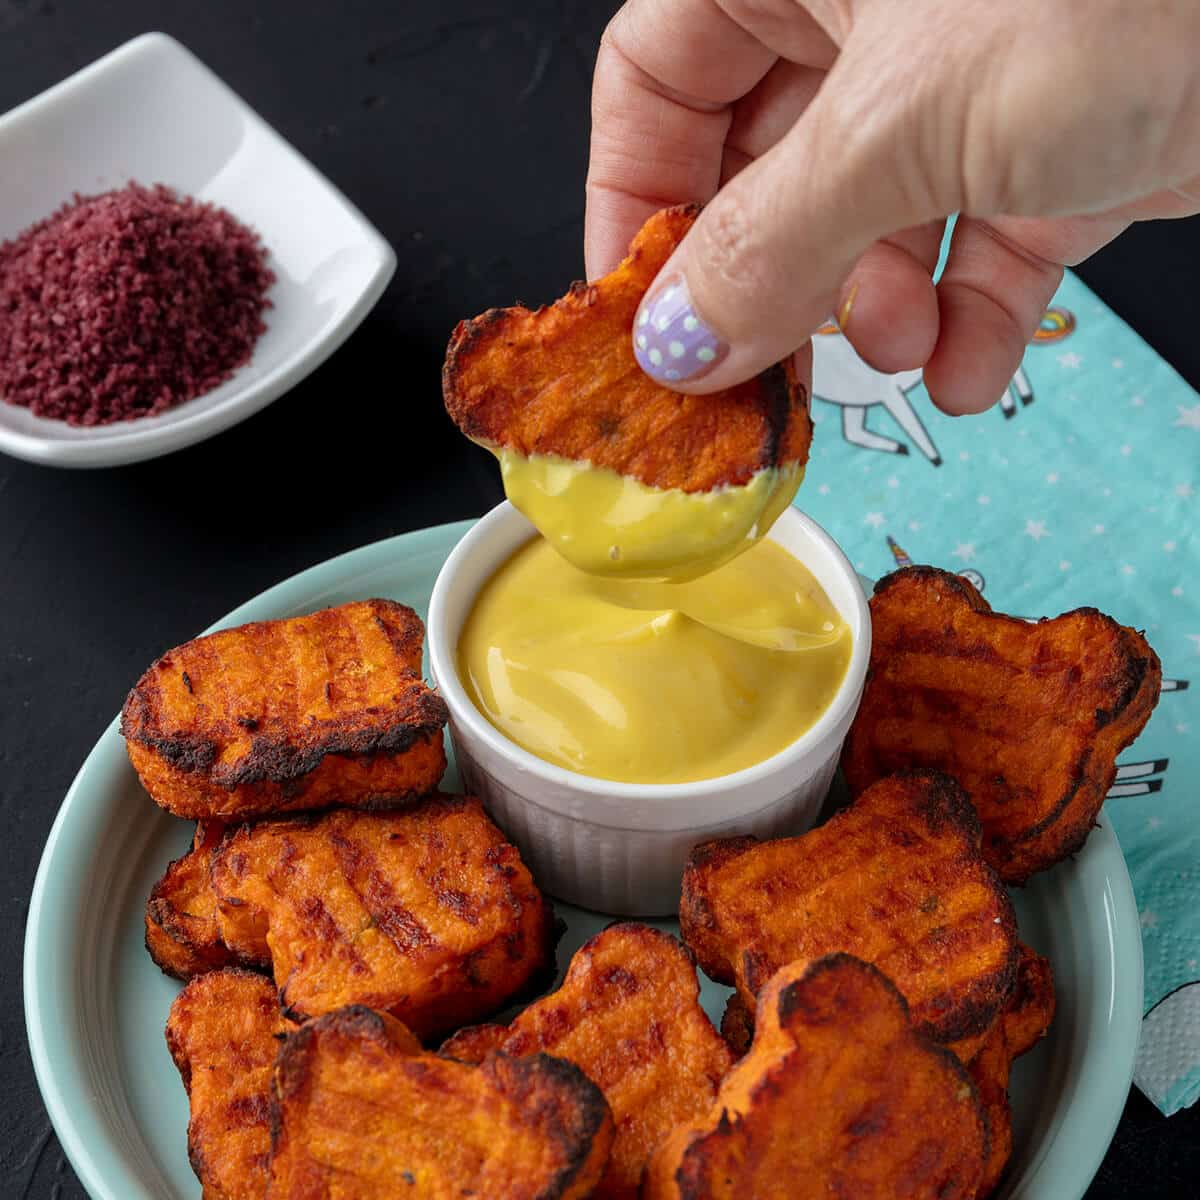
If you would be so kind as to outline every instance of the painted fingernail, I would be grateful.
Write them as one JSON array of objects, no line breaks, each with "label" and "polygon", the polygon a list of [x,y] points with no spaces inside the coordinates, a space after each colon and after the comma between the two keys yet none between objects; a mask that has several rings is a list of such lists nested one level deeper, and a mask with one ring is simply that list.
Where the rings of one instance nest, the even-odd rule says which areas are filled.
[{"label": "painted fingernail", "polygon": [[725,358],[730,346],[718,337],[698,316],[693,308],[687,286],[682,276],[676,276],[659,285],[652,294],[645,298],[635,320],[633,332],[634,354],[641,368],[653,379],[665,383],[694,380],[703,376]]}]

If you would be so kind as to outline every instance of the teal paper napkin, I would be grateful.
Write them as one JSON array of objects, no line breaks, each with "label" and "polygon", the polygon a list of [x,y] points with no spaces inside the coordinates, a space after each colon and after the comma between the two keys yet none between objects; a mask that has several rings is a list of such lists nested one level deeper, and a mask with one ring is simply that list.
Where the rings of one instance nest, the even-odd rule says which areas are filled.
[{"label": "teal paper napkin", "polygon": [[1090,604],[1145,632],[1162,660],[1166,684],[1158,706],[1143,736],[1123,756],[1105,810],[1120,839],[1134,883],[1142,924],[1147,1006],[1136,1073],[1137,1085],[1167,1115],[1200,1096],[1200,591],[1200,534],[1200,397],[1076,277],[1066,277],[1000,406],[980,416],[951,419],[933,409],[915,371],[888,377],[865,367],[835,330],[815,338],[813,456],[797,502],[837,539],[861,573],[875,578],[910,560],[967,573],[997,610],[1025,616],[1051,615]]}]

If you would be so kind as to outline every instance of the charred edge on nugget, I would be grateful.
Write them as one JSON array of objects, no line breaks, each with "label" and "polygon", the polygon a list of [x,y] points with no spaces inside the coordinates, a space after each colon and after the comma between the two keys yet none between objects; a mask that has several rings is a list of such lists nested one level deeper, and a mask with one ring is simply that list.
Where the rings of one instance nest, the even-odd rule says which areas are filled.
[{"label": "charred edge on nugget", "polygon": [[752,1043],[755,1029],[755,1020],[740,993],[735,991],[729,998],[721,1020],[720,1033],[737,1059],[741,1058],[747,1053]]},{"label": "charred edge on nugget", "polygon": [[508,1073],[516,1078],[523,1088],[531,1090],[538,1078],[553,1080],[576,1097],[579,1115],[579,1129],[576,1137],[556,1123],[547,1133],[565,1150],[565,1164],[539,1195],[551,1200],[563,1195],[574,1182],[591,1157],[593,1141],[611,1114],[609,1106],[602,1092],[585,1073],[571,1062],[542,1053],[516,1058],[497,1052],[495,1057],[505,1059]]},{"label": "charred edge on nugget", "polygon": [[[1016,980],[1020,957],[1019,948],[1011,952],[1004,965],[991,975],[972,984],[966,997],[960,998],[956,1006],[960,1019],[955,1022],[928,1022],[924,1033],[937,1041],[939,1045],[948,1045],[988,1032],[997,1019],[996,992],[1003,996],[1011,996]],[[1015,932],[1015,919],[1005,918],[1005,926],[1011,925]],[[1002,1012],[1005,1002],[1001,1001],[1000,1008]]]},{"label": "charred edge on nugget", "polygon": [[717,869],[761,843],[759,839],[751,835],[711,839],[695,845],[689,854],[684,870],[689,872],[703,868]]},{"label": "charred edge on nugget", "polygon": [[1157,656],[1151,649],[1149,656],[1137,653],[1131,642],[1131,636],[1110,617],[1105,616],[1103,620],[1119,630],[1122,650],[1122,665],[1109,682],[1118,696],[1110,708],[1097,710],[1095,716],[1097,727],[1102,728],[1118,719],[1135,702],[1143,688],[1151,670],[1159,668]]},{"label": "charred edge on nugget", "polygon": [[[982,864],[987,886],[1001,910],[1001,927],[1012,938],[1012,946],[1004,964],[989,976],[975,980],[964,997],[955,1006],[959,1018],[952,1022],[941,1020],[929,1022],[930,1033],[940,1042],[950,1043],[984,1032],[996,1017],[995,993],[1009,997],[1015,987],[1020,956],[1016,916],[1008,893],[995,871],[986,864]],[[978,815],[962,787],[950,776],[934,770],[915,769],[898,772],[892,777],[918,783],[921,787],[918,809],[933,834],[941,833],[949,823],[966,834],[973,848],[981,846],[982,828]]]},{"label": "charred edge on nugget", "polygon": [[[169,668],[177,648],[160,657],[144,672],[128,695],[122,709],[119,727],[121,736],[157,752],[170,766],[187,773],[207,773],[215,784],[229,789],[264,782],[287,784],[301,779],[316,769],[327,755],[352,755],[397,754],[437,734],[448,722],[448,707],[436,692],[426,691],[417,695],[404,721],[371,731],[333,727],[313,745],[300,748],[281,738],[266,736],[252,738],[250,753],[232,767],[214,767],[222,749],[214,740],[197,735],[172,736],[149,732],[152,715],[150,696],[154,689],[148,686],[159,672]],[[423,643],[423,630],[410,612],[396,601],[378,599],[371,601],[373,621],[384,634],[398,659],[406,659]],[[236,717],[236,721],[251,733],[258,722]],[[187,691],[193,692],[191,677],[187,677]],[[395,617],[394,621],[385,620],[385,613]],[[250,625],[264,625],[272,622],[254,622]]]},{"label": "charred edge on nugget", "polygon": [[926,565],[916,565],[908,567],[900,568],[883,576],[874,584],[873,595],[881,595],[897,583],[907,579],[935,582],[944,585],[946,589],[957,594],[967,601],[975,611],[992,612],[990,605],[968,581],[957,575],[939,568]]},{"label": "charred edge on nugget", "polygon": [[[793,398],[787,371],[782,364],[776,363],[765,369],[758,377],[764,395],[767,436],[764,442],[760,467],[764,469],[779,466],[782,442],[788,428],[793,405]],[[797,388],[797,399],[803,393],[803,389]]]},{"label": "charred edge on nugget", "polygon": [[982,1116],[983,1138],[983,1158],[985,1162],[990,1152],[990,1124],[982,1112],[978,1091],[966,1067],[951,1050],[935,1041],[917,1027],[912,1026],[909,1006],[905,998],[890,978],[872,964],[846,953],[838,952],[820,958],[809,965],[802,976],[782,989],[778,995],[777,1008],[779,1024],[785,1028],[789,1019],[798,1013],[811,1013],[802,993],[805,986],[831,970],[850,965],[864,971],[882,985],[887,992],[899,1003],[914,1034],[923,1044],[924,1048],[942,1059],[943,1063],[950,1066],[960,1083],[967,1088]]},{"label": "charred edge on nugget", "polygon": [[315,1040],[326,1031],[352,1038],[367,1040],[386,1045],[388,1041],[387,1028],[380,1014],[362,1005],[352,1005],[306,1023],[288,1036],[281,1046],[276,1058],[270,1119],[270,1144],[272,1156],[276,1153],[282,1132],[282,1112],[284,1102],[299,1092],[307,1083],[309,1071],[309,1059],[314,1050]]},{"label": "charred edge on nugget", "polygon": [[598,933],[592,936],[576,953],[588,951],[601,936],[612,931],[619,931],[630,937],[634,937],[644,942],[652,942],[664,944],[674,951],[683,953],[694,969],[697,965],[695,954],[682,940],[674,935],[639,921],[626,918],[617,918],[610,922]]},{"label": "charred edge on nugget", "polygon": [[152,945],[149,924],[158,929],[171,941],[194,953],[194,948],[184,938],[174,917],[175,908],[169,901],[152,896],[147,904],[146,915],[149,923],[144,923],[144,946],[150,958],[163,974],[185,983],[192,977],[179,972],[168,962],[160,959]]},{"label": "charred edge on nugget", "polygon": [[975,847],[979,847],[982,836],[982,827],[978,814],[965,791],[955,778],[941,771],[924,768],[909,768],[895,772],[890,778],[917,785],[918,791],[916,807],[931,832],[936,835],[951,827],[961,830]]},{"label": "charred edge on nugget", "polygon": [[[545,960],[543,966],[532,973],[524,986],[502,1004],[500,1011],[516,1005],[525,1006],[549,992],[553,987],[558,975],[558,946],[567,931],[567,923],[555,913],[551,904],[547,901],[544,906],[544,913],[541,937],[545,952]],[[510,950],[510,957],[514,960],[520,956],[520,935],[508,933],[505,940]]]},{"label": "charred edge on nugget", "polygon": [[[1133,646],[1128,632],[1112,617],[1091,606],[1082,606],[1053,617],[1038,618],[1036,625],[1071,617],[1087,617],[1101,621],[1119,640],[1122,650],[1122,666],[1105,682],[1118,696],[1109,708],[1096,710],[1095,717],[1097,728],[1103,728],[1121,716],[1137,697],[1150,671],[1159,661],[1151,648],[1148,658],[1140,652],[1140,648]],[[878,580],[874,588],[874,595],[880,595],[902,580],[910,579],[935,583],[966,601],[973,610],[990,615],[999,620],[1030,624],[1020,618],[994,612],[984,598],[967,580],[936,567],[918,565],[894,571]]]},{"label": "charred edge on nugget", "polygon": [[478,406],[467,406],[465,410],[453,402],[460,365],[460,357],[468,354],[493,324],[504,322],[512,312],[512,308],[492,308],[471,319],[460,321],[454,329],[443,365],[442,372],[443,401],[452,418],[466,436],[490,444],[494,443],[488,432],[475,416]]},{"label": "charred edge on nugget", "polygon": [[158,753],[169,765],[188,773],[208,773],[214,783],[229,789],[264,782],[284,784],[299,781],[317,769],[328,755],[362,756],[399,754],[439,733],[448,719],[448,711],[441,697],[431,692],[418,697],[416,723],[402,723],[375,730],[331,730],[314,745],[301,748],[284,739],[265,735],[252,738],[250,752],[231,766],[213,767],[220,749],[213,741],[198,736],[168,737],[143,733],[137,708],[146,702],[132,692],[126,703],[121,726],[122,735]]}]

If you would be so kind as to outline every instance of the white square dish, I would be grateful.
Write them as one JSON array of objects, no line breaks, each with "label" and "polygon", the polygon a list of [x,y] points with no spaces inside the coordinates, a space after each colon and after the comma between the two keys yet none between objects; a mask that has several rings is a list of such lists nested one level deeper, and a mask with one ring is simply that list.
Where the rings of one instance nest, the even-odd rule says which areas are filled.
[{"label": "white square dish", "polygon": [[159,183],[225,208],[261,235],[277,280],[268,295],[273,304],[251,360],[221,386],[160,415],[86,428],[34,415],[25,408],[0,402],[0,451],[32,462],[67,467],[113,466],[159,456],[214,435],[266,406],[312,371],[344,341],[377,302],[395,269],[395,252],[360,212],[321,174],[188,50],[166,34],[150,33],[133,40],[0,118],[0,243],[61,207],[74,193],[93,194],[121,187],[132,180],[148,186]]}]

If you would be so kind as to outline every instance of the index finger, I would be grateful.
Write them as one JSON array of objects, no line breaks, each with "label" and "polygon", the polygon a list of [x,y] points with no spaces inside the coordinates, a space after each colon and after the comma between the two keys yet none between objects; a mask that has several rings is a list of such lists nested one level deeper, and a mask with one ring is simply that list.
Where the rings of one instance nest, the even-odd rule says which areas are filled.
[{"label": "index finger", "polygon": [[621,260],[632,237],[652,212],[673,204],[712,198],[719,185],[724,143],[731,119],[733,102],[750,91],[772,66],[778,55],[710,0],[629,0],[606,29],[597,59],[592,98],[592,126],[585,228],[585,255],[589,279],[608,272]]}]

